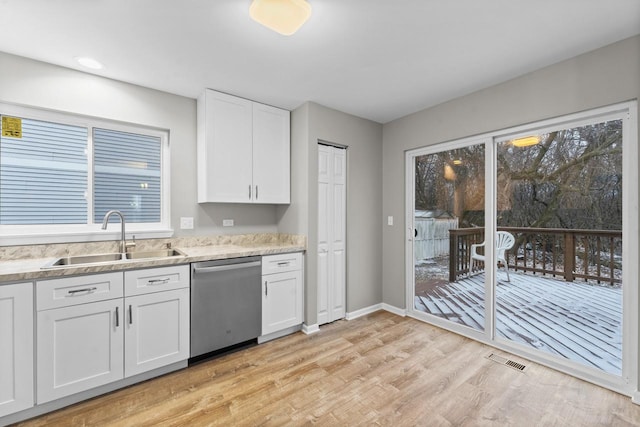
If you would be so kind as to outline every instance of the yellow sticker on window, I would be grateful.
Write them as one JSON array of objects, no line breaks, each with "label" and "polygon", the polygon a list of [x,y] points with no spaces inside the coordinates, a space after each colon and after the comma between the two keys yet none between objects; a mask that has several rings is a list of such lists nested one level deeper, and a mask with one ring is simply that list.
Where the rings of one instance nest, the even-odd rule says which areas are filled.
[{"label": "yellow sticker on window", "polygon": [[22,138],[22,123],[21,118],[18,118],[6,116],[2,116],[2,121],[1,125],[2,129],[2,136],[5,137],[18,138]]}]

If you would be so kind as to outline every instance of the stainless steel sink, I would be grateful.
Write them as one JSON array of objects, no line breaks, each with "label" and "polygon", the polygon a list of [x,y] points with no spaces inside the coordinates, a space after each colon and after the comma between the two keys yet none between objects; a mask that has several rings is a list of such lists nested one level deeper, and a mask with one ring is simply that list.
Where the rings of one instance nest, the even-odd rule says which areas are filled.
[{"label": "stainless steel sink", "polygon": [[166,258],[179,257],[183,257],[186,255],[180,251],[176,249],[163,249],[161,250],[147,251],[133,252],[127,253],[127,259],[135,260],[140,259]]},{"label": "stainless steel sink", "polygon": [[42,269],[74,266],[124,262],[132,260],[150,259],[182,257],[187,255],[176,249],[161,249],[163,250],[145,251],[125,253],[126,257],[123,259],[121,253],[113,253],[64,257],[58,258],[44,265]]}]

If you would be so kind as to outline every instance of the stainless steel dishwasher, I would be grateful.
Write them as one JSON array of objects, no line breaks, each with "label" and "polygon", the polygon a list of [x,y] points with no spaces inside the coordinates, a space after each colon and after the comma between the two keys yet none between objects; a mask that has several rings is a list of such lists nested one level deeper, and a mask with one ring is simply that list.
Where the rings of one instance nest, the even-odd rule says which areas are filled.
[{"label": "stainless steel dishwasher", "polygon": [[195,263],[191,264],[191,326],[190,358],[196,357],[257,338],[261,333],[262,307],[261,286],[261,256]]}]

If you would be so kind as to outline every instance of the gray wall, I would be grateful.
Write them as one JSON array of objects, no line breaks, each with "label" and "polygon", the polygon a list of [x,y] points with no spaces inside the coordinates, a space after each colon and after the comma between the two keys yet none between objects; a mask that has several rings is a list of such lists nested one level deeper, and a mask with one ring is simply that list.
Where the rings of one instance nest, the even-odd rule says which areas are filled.
[{"label": "gray wall", "polygon": [[284,232],[304,234],[308,236],[305,275],[306,284],[305,305],[305,324],[310,325],[317,323],[317,265],[318,187],[317,183],[318,169],[318,156],[317,145],[319,140],[347,146],[347,313],[381,303],[381,275],[382,271],[380,263],[382,242],[380,233],[382,198],[380,190],[382,183],[382,125],[312,103],[306,103],[292,113],[292,204],[288,207],[280,207],[278,213],[280,218],[279,229]]},{"label": "gray wall", "polygon": [[[177,237],[195,234],[235,234],[254,232],[277,232],[276,206],[271,205],[242,205],[212,204],[198,205],[196,193],[196,100],[96,76],[61,67],[3,53],[0,53],[0,102],[98,117],[169,130],[171,155],[171,204],[172,226]],[[179,230],[179,220],[181,216],[194,217],[195,230]],[[222,227],[222,219],[235,219],[235,227]]]},{"label": "gray wall", "polygon": [[[411,149],[640,97],[640,37],[634,37],[472,94],[382,125],[323,107],[314,103],[307,103],[292,112],[292,204],[287,206],[196,204],[196,105],[195,100],[10,55],[0,53],[0,102],[10,103],[76,113],[166,129],[170,131],[171,153],[172,224],[177,236],[192,234],[232,234],[250,232],[282,232],[308,235],[306,324],[316,323],[317,173],[317,140],[324,140],[348,146],[348,231],[347,242],[348,280],[347,311],[354,311],[383,301],[397,307],[405,307],[404,246],[404,151]],[[179,216],[193,216],[197,225],[194,231],[179,231]],[[224,218],[234,218],[237,227],[221,228]],[[385,226],[387,214],[395,216],[395,226]]]},{"label": "gray wall", "polygon": [[405,207],[404,156],[406,150],[519,125],[531,122],[633,99],[640,98],[640,36],[636,36],[489,88],[384,124],[383,132],[383,216],[392,215],[397,219],[394,226],[383,226],[383,301],[396,307],[405,308],[405,238],[406,222],[404,212]]}]

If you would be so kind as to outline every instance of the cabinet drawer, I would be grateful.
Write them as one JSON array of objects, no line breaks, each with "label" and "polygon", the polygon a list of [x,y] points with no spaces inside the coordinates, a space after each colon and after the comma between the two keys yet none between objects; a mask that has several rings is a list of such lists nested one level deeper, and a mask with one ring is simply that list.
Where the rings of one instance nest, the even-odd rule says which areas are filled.
[{"label": "cabinet drawer", "polygon": [[299,253],[293,253],[273,255],[263,256],[262,259],[262,275],[293,271],[297,271],[302,269],[302,253],[298,252]]},{"label": "cabinet drawer", "polygon": [[181,265],[179,266],[163,267],[125,272],[125,296],[130,296],[189,287],[190,279],[190,274],[189,265]]},{"label": "cabinet drawer", "polygon": [[53,279],[40,280],[36,282],[37,308],[38,311],[50,309],[118,298],[123,297],[123,276],[122,272],[109,273]]}]

